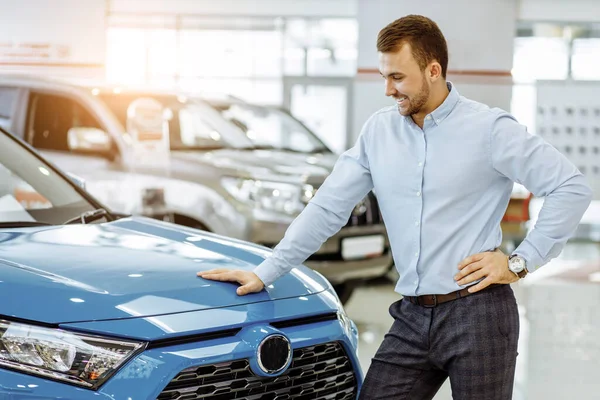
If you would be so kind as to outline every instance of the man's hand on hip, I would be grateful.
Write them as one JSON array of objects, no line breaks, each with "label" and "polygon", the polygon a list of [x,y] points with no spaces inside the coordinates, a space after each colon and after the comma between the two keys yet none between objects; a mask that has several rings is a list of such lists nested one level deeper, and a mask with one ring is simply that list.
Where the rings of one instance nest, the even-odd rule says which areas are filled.
[{"label": "man's hand on hip", "polygon": [[469,256],[458,264],[459,273],[455,275],[455,279],[459,285],[465,285],[484,278],[482,281],[468,288],[469,292],[473,293],[481,290],[492,284],[498,283],[501,284],[509,284],[520,280],[516,275],[508,269],[508,257],[498,249],[497,251],[480,253]]},{"label": "man's hand on hip", "polygon": [[264,288],[264,284],[258,276],[254,272],[240,270],[220,269],[207,270],[209,271],[198,272],[196,275],[204,279],[220,281],[236,282],[240,284],[241,286],[237,288],[236,293],[239,295],[245,295],[250,293],[259,292]]}]

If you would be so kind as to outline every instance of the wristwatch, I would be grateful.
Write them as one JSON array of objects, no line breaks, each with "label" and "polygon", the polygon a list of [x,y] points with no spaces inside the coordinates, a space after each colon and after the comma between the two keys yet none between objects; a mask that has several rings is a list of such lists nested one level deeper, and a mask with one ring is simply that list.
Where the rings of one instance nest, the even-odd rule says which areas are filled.
[{"label": "wristwatch", "polygon": [[528,273],[526,262],[524,258],[516,254],[512,254],[508,259],[508,267],[510,271],[514,273],[520,278],[524,278]]}]

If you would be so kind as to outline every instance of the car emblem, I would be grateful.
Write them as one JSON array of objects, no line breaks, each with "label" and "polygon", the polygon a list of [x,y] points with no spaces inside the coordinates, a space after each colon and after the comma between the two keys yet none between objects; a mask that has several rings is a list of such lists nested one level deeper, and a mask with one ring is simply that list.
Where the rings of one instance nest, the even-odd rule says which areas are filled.
[{"label": "car emblem", "polygon": [[279,334],[275,334],[269,336],[262,340],[258,347],[257,354],[257,358],[258,364],[262,371],[269,374],[275,374],[281,372],[288,364],[292,355],[290,341],[284,336]]},{"label": "car emblem", "polygon": [[360,216],[366,213],[367,209],[366,198],[362,200],[354,207],[354,208],[352,211],[352,215],[356,216]]}]

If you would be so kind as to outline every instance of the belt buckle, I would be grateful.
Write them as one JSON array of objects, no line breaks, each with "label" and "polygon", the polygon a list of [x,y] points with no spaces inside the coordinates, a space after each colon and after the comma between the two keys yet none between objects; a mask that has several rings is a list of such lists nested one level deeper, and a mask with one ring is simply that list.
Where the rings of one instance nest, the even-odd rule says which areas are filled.
[{"label": "belt buckle", "polygon": [[437,300],[437,295],[433,294],[434,295],[428,295],[426,296],[431,296],[433,300],[433,304],[429,305],[430,304],[423,304],[423,307],[428,308],[433,308],[437,306],[438,305]]}]

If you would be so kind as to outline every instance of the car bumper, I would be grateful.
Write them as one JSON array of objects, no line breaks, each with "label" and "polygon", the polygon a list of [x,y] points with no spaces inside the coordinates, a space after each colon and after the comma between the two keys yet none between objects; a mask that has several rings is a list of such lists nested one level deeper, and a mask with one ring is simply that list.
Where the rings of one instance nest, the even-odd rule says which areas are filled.
[{"label": "car bumper", "polygon": [[[389,243],[384,224],[357,226],[342,228],[338,233],[327,240],[316,253],[311,256],[304,264],[322,274],[330,281],[335,284],[354,279],[364,279],[382,276],[388,271],[393,262]],[[372,236],[381,235],[384,239],[384,249],[382,255],[367,257],[360,259],[344,259],[342,255],[342,241],[346,238],[352,238]],[[289,225],[285,224],[267,221],[254,221],[250,241],[272,247],[276,245],[284,236]]]},{"label": "car bumper", "polygon": [[[61,399],[80,400],[93,399],[98,400],[105,399],[118,400],[157,399],[173,379],[183,370],[251,358],[255,355],[256,346],[244,340],[245,329],[257,328],[251,325],[232,337],[151,349],[145,351],[131,360],[96,391],[73,386],[0,368],[0,398],[10,400],[32,400]],[[353,338],[348,335],[348,330],[357,330],[352,322],[350,327],[338,319],[316,323],[280,329],[290,340],[294,350],[326,343],[334,343],[344,350],[351,363],[351,369],[356,380],[356,392],[360,389],[362,382],[362,374],[355,351],[356,345]],[[309,386],[304,380],[302,384],[303,390]]]},{"label": "car bumper", "polygon": [[305,265],[324,275],[333,284],[338,284],[350,280],[374,278],[382,276],[386,274],[392,264],[392,259],[390,251],[380,257],[369,258],[362,260],[345,261],[341,260],[337,261],[313,261],[309,260],[305,262]]}]

